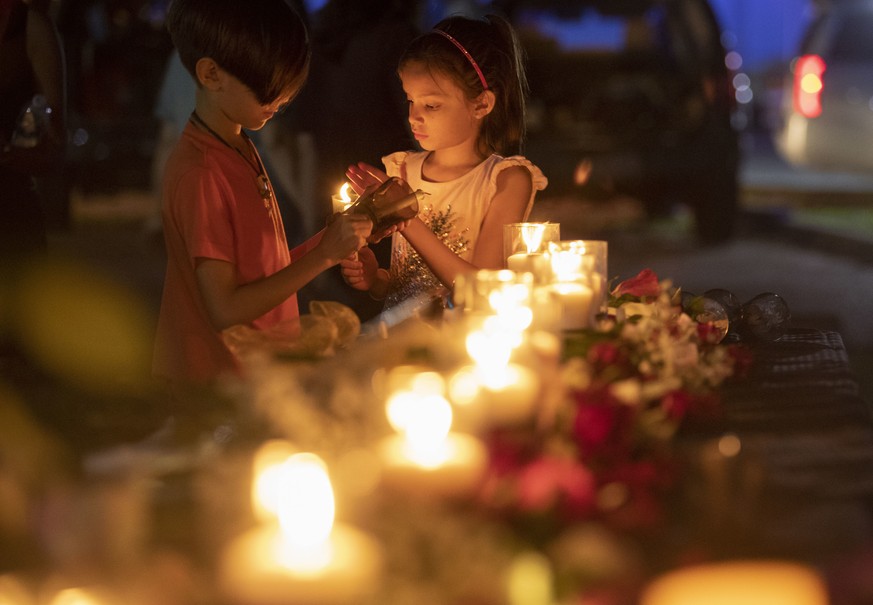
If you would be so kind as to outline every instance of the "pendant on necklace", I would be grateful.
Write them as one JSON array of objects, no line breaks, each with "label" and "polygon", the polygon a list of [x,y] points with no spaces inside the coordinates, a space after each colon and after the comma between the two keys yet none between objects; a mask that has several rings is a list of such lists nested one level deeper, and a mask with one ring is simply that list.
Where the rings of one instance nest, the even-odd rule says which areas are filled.
[{"label": "pendant on necklace", "polygon": [[270,207],[271,189],[269,181],[266,175],[260,174],[257,178],[257,184],[260,195],[264,199],[265,207],[269,209]]}]

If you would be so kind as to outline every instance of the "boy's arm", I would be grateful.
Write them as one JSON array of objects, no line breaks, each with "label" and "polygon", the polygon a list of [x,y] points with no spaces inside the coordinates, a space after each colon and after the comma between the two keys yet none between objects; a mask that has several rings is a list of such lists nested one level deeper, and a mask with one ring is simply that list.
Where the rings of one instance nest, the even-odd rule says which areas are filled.
[{"label": "boy's arm", "polygon": [[292,263],[299,260],[308,252],[312,251],[320,243],[326,229],[323,229],[294,248],[290,250],[290,254]]},{"label": "boy's arm", "polygon": [[244,284],[237,283],[235,266],[227,261],[212,259],[199,259],[195,270],[199,289],[211,321],[215,330],[223,330],[233,325],[249,323],[273,309],[325,270],[335,265],[364,245],[372,227],[370,220],[361,216],[348,216],[334,221],[322,232],[310,250],[302,254],[299,259],[277,272],[260,280]]}]

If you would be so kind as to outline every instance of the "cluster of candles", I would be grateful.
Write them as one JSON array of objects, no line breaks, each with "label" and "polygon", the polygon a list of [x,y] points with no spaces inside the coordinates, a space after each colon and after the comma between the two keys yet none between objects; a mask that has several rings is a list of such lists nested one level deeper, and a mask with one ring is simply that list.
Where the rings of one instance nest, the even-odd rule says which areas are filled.
[{"label": "cluster of candles", "polygon": [[[561,240],[559,223],[515,223],[504,226],[504,252],[506,268],[518,274],[526,273],[533,276],[533,307],[538,326],[555,330],[573,330],[592,327],[596,314],[605,310],[607,299],[607,242],[600,240]],[[557,325],[549,325],[547,319],[556,321]]]}]

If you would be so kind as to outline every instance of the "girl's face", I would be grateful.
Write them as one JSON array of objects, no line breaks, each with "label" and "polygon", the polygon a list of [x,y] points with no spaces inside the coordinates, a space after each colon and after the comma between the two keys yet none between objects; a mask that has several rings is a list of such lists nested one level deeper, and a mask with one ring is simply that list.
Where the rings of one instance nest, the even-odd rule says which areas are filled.
[{"label": "girl's face", "polygon": [[432,72],[421,62],[410,62],[398,71],[408,101],[408,118],[414,135],[422,149],[430,151],[456,147],[469,144],[475,149],[482,120],[475,116],[474,104],[466,98],[460,87],[450,78],[438,72]]}]

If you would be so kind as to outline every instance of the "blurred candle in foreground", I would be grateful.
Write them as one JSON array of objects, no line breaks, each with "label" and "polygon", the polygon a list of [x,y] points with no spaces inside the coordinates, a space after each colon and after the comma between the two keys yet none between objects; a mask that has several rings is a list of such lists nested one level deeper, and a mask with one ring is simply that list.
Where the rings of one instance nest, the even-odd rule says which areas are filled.
[{"label": "blurred candle in foreground", "polygon": [[654,580],[642,593],[641,605],[828,605],[828,598],[824,581],[813,568],[800,564],[784,561],[732,561],[689,567],[668,573]]},{"label": "blurred candle in foreground", "polygon": [[359,602],[377,590],[381,567],[381,551],[373,539],[352,527],[334,523],[335,505],[333,491],[324,462],[315,454],[299,453],[282,458],[282,447],[271,441],[256,459],[253,492],[255,511],[266,521],[232,541],[223,554],[220,566],[220,578],[223,590],[232,601],[241,605],[341,605]]},{"label": "blurred candle in foreground", "polygon": [[453,416],[451,404],[444,398],[445,381],[435,372],[422,372],[408,387],[391,393],[386,404],[386,414],[396,434],[387,437],[380,443],[379,450],[383,465],[383,477],[386,484],[412,493],[445,496],[462,496],[470,494],[478,484],[485,470],[486,458],[484,446],[473,436],[451,431]]}]

